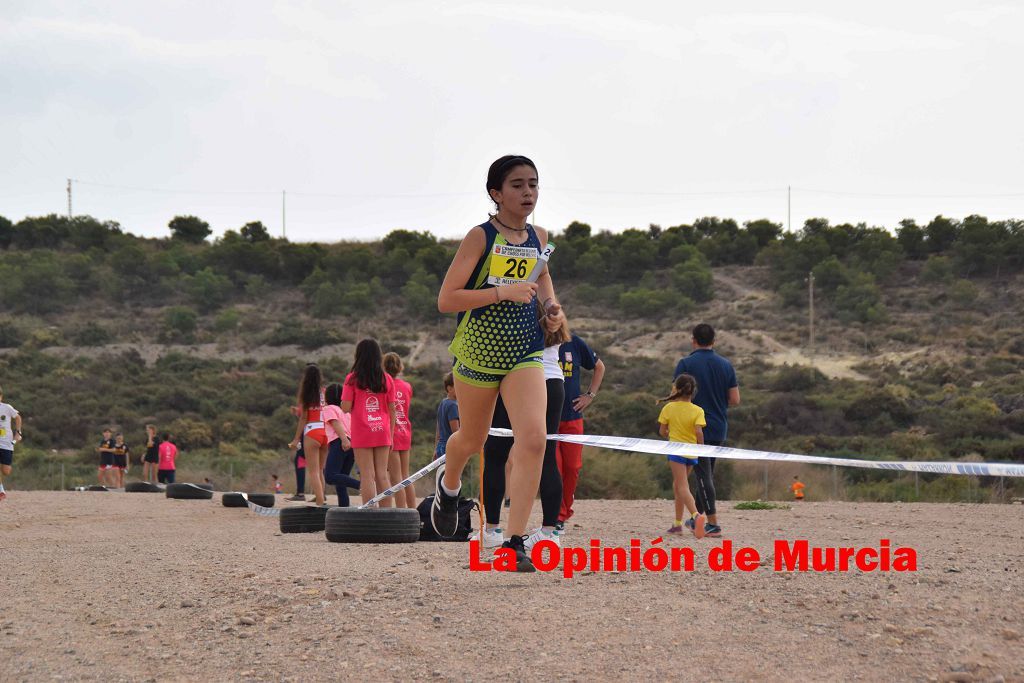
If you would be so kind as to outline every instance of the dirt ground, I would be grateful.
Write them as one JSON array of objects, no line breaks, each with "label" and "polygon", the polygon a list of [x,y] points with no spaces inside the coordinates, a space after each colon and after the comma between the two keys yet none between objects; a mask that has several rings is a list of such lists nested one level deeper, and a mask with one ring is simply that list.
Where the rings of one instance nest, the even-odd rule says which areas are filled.
[{"label": "dirt ground", "polygon": [[[568,580],[555,572],[517,575],[469,572],[467,544],[418,543],[398,546],[331,544],[320,534],[279,534],[278,521],[208,501],[174,501],[157,494],[14,492],[0,506],[0,680],[280,680],[409,679],[468,680],[898,680],[977,681],[1024,680],[1024,507],[1015,505],[854,504],[804,503],[790,510],[736,511],[724,503],[720,518],[728,539],[770,556],[774,539],[808,539],[814,546],[877,546],[881,538],[918,550],[919,570],[913,573],[776,573],[769,564],[751,573],[715,573],[706,568],[707,551],[722,541],[671,536],[665,543],[695,547],[698,567],[691,573],[587,573]],[[669,501],[580,501],[567,530],[566,545],[586,546],[592,536],[608,546],[650,541],[668,527],[672,510]]]}]

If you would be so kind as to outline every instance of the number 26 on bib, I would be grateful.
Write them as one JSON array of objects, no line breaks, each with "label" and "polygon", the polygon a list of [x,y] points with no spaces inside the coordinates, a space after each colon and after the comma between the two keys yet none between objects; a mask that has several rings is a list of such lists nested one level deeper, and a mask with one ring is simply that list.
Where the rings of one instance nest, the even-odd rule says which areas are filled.
[{"label": "number 26 on bib", "polygon": [[536,266],[539,254],[535,248],[509,245],[494,245],[491,254],[490,265],[487,282],[495,286],[513,284],[526,281]]}]

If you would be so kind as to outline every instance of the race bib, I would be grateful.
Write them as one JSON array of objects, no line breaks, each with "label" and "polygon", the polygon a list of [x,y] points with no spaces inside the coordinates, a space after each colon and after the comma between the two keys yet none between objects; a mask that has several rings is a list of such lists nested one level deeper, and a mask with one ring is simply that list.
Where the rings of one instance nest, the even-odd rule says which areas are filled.
[{"label": "race bib", "polygon": [[495,244],[492,249],[489,272],[487,282],[494,286],[508,285],[527,281],[537,265],[539,255],[536,248],[519,246]]},{"label": "race bib", "polygon": [[0,428],[0,438],[2,438],[6,436],[6,432],[7,433],[5,428]]}]

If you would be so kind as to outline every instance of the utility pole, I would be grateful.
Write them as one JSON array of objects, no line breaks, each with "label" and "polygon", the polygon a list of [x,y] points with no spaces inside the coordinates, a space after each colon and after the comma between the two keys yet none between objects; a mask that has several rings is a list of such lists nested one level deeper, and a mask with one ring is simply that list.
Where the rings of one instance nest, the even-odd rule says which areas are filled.
[{"label": "utility pole", "polygon": [[792,232],[791,221],[791,186],[787,186],[787,232]]},{"label": "utility pole", "polygon": [[814,329],[814,278],[813,271],[811,271],[808,278],[809,290],[809,346],[813,352],[815,342]]},{"label": "utility pole", "polygon": [[67,181],[67,204],[68,206],[67,211],[68,215],[67,216],[70,221],[73,215],[72,208],[72,179],[68,178]]},{"label": "utility pole", "polygon": [[286,192],[282,189],[282,239],[286,238]]}]

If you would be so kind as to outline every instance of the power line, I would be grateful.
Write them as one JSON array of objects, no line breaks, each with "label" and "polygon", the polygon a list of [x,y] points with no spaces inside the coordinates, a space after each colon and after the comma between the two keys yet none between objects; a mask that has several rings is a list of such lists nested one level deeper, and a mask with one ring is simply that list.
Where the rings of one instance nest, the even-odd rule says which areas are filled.
[{"label": "power line", "polygon": [[801,192],[819,194],[827,194],[843,196],[860,197],[914,198],[949,199],[999,198],[1006,197],[1024,197],[1024,192],[1018,193],[989,193],[967,194],[933,194],[899,193],[857,192],[848,191],[802,188],[795,187],[791,189]]}]

